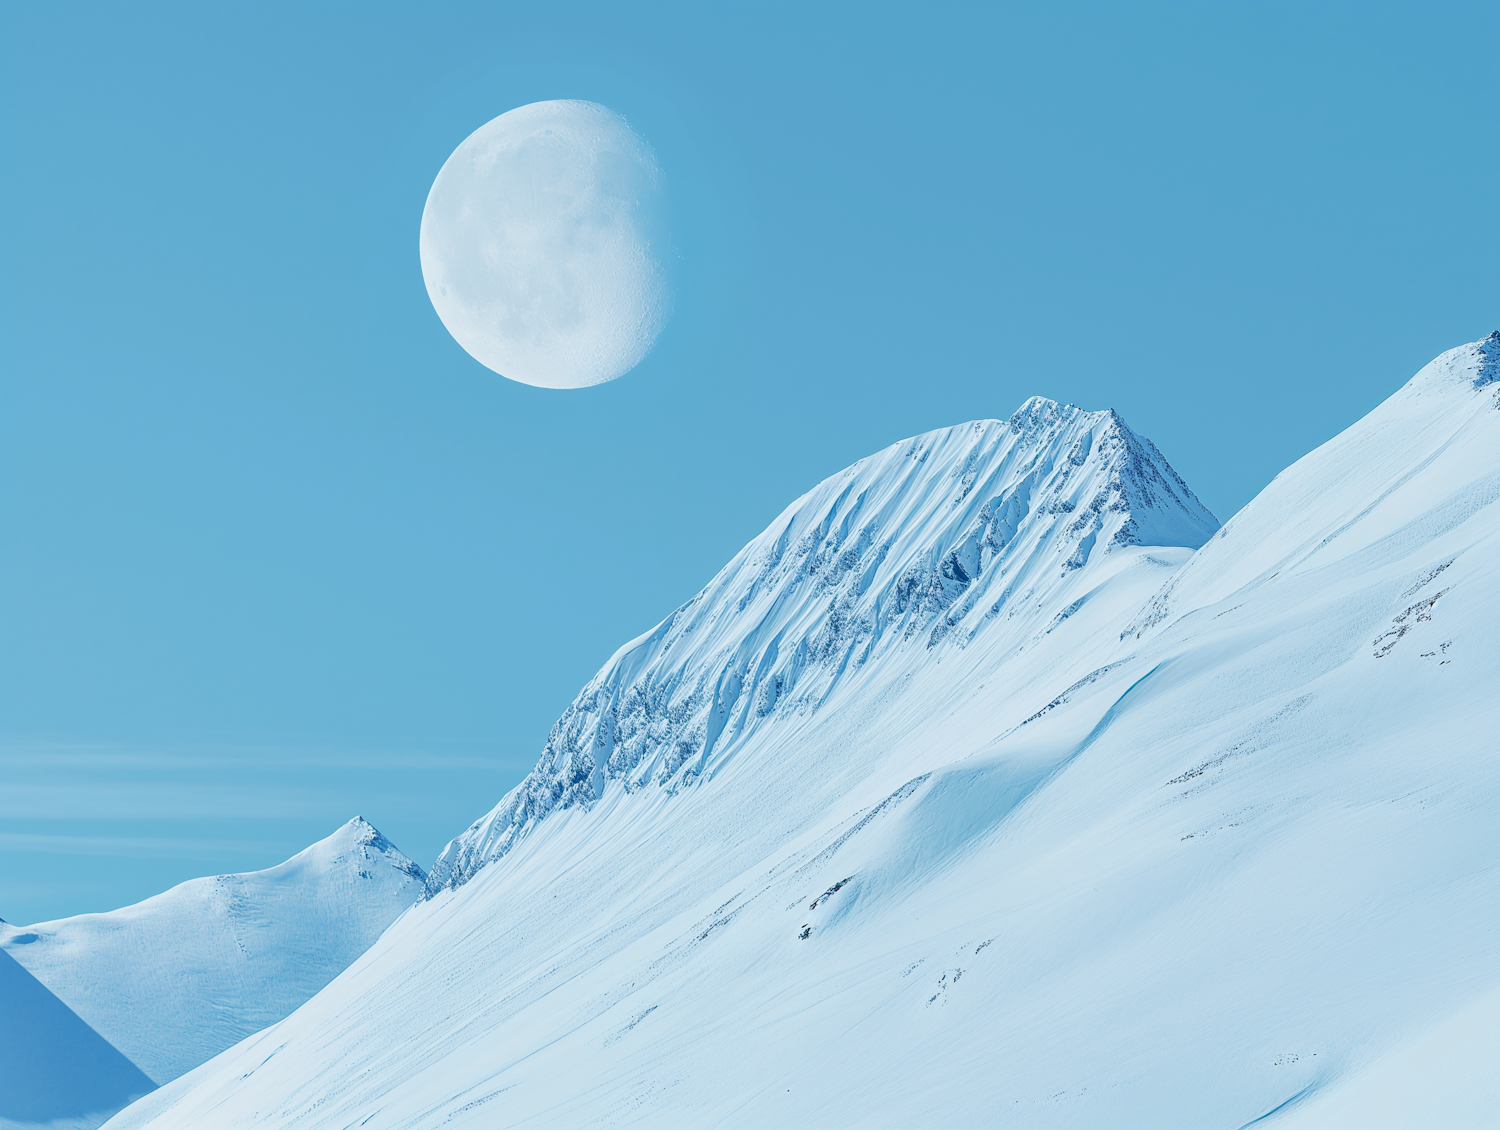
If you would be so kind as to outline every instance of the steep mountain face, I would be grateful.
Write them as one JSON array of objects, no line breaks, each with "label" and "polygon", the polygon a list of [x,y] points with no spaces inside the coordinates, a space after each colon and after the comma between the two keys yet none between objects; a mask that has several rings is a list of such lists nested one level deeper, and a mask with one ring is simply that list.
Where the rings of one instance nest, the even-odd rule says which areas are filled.
[{"label": "steep mountain face", "polygon": [[[1500,634],[1500,415],[1495,337],[1444,354],[1371,415],[1291,467],[1199,549],[1137,544],[1175,527],[1190,547],[1214,528],[1154,456],[1157,479],[1106,470],[1103,416],[1056,410],[1054,440],[1027,447],[1028,421],[1054,415],[1035,401],[1010,422],[936,432],[925,464],[899,445],[811,492],[670,621],[619,653],[565,715],[532,779],[448,851],[432,892],[301,1010],[120,1113],[112,1127],[767,1126],[1181,1127],[1470,1125],[1464,1112],[1500,1110],[1495,1073],[1454,1070],[1494,1026],[1500,920],[1493,644]],[[1009,499],[1024,500],[1010,537],[989,536]]]},{"label": "steep mountain face", "polygon": [[445,849],[428,877],[428,893],[460,885],[554,809],[594,803],[610,788],[678,790],[711,773],[764,728],[819,708],[839,684],[892,655],[903,665],[929,663],[932,649],[963,649],[998,618],[1034,620],[1094,557],[1139,545],[1197,547],[1219,526],[1152,444],[1133,433],[1113,411],[1087,412],[1037,396],[1006,421],[981,421],[917,436],[859,462],[805,494],[737,555],[703,591],[650,632],[622,648],[582,691],[554,727],[537,768],[491,812]]},{"label": "steep mountain face", "polygon": [[425,874],[366,821],[357,818],[284,863],[261,872],[194,879],[126,909],[18,927],[0,922],[0,947],[150,1079],[165,1083],[286,1015],[317,992],[370,945],[421,893]]}]

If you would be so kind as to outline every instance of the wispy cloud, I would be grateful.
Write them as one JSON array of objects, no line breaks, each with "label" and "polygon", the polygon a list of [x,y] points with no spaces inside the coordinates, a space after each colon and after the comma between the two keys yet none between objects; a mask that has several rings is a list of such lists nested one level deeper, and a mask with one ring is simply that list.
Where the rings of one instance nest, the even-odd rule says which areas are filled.
[{"label": "wispy cloud", "polygon": [[216,840],[212,839],[78,835],[0,831],[0,850],[50,854],[98,856],[107,855],[143,858],[197,858],[218,853],[261,853],[285,850],[285,845],[276,842],[236,839]]},{"label": "wispy cloud", "polygon": [[148,746],[0,738],[0,774],[8,768],[67,767],[122,771],[179,770],[214,766],[221,770],[265,771],[290,765],[316,769],[434,770],[451,769],[489,769],[509,761],[494,754],[479,752],[466,753],[426,747],[344,747],[321,745],[254,745],[211,743],[181,747],[152,745]]},{"label": "wispy cloud", "polygon": [[421,805],[423,789],[413,787],[414,781],[502,773],[508,768],[494,758],[417,749],[362,750],[327,747],[270,747],[216,746],[188,749],[10,741],[0,741],[0,821],[131,820],[138,821],[199,820],[228,815],[242,819],[293,820],[319,818],[333,806],[375,802],[384,807]]},{"label": "wispy cloud", "polygon": [[448,840],[495,803],[532,763],[519,764],[472,749],[382,748],[208,744],[195,746],[134,745],[28,740],[0,738],[0,916],[37,921],[134,902],[196,875],[254,870],[276,864],[327,835],[356,814],[369,818],[419,863],[428,863]]}]

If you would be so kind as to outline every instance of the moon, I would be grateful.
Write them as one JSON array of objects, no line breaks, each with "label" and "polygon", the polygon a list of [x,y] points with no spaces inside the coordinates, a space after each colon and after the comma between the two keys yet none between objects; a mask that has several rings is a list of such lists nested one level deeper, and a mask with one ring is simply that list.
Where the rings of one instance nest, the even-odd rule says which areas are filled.
[{"label": "moon", "polygon": [[545,388],[579,388],[610,381],[633,369],[650,351],[672,312],[662,174],[651,148],[614,110],[588,101],[558,100],[531,103],[504,113],[472,133],[443,164],[427,197],[420,228],[420,262],[427,291],[440,320],[460,345],[481,364],[511,380]]}]

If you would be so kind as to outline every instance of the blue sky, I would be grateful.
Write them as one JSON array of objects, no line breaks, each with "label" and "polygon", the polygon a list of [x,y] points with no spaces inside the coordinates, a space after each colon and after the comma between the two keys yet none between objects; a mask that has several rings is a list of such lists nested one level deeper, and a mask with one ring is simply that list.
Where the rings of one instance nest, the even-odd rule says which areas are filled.
[{"label": "blue sky", "polygon": [[[1157,445],[1222,520],[1287,464],[1367,411],[1437,352],[1500,327],[1495,5],[532,5],[6,5],[0,42],[3,276],[0,280],[0,916],[17,923],[126,904],[193,875],[268,866],[362,812],[422,864],[531,766],[553,721],[608,654],[682,603],[796,495],[855,459],[920,430],[1009,413],[1032,393],[1119,412]],[[432,177],[463,137],[507,108],[547,98],[586,98],[617,109],[655,148],[668,180],[681,283],[675,318],[645,364],[613,384],[568,393],[498,379],[453,343],[427,302],[417,257],[417,226]]]}]

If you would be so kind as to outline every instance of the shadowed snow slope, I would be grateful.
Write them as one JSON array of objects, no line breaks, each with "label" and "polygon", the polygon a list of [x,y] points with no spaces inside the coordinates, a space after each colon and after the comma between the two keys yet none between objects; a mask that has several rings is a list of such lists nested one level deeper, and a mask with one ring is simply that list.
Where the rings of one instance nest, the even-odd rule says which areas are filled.
[{"label": "shadowed snow slope", "polygon": [[368,947],[419,896],[424,873],[361,817],[285,862],[264,871],[191,880],[133,906],[19,928],[0,923],[0,946],[100,1035],[155,1081],[167,1082],[291,1012],[320,989]]},{"label": "shadowed snow slope", "polygon": [[0,953],[0,1120],[0,1130],[16,1127],[49,1126],[62,1130],[76,1125],[95,1126],[133,1099],[153,1089],[154,1083],[7,954]]},{"label": "shadowed snow slope", "polygon": [[[111,1127],[810,1126],[1242,1127],[1357,1112],[1383,1062],[1411,1077],[1494,1015],[1497,862],[1494,669],[1500,622],[1499,336],[1443,355],[1371,415],[1288,470],[1219,533],[1159,455],[1114,418],[1033,400],[1011,420],[934,432],[862,462],[803,498],[669,621],[617,654],[561,719],[533,776],[444,852],[424,900],[297,1013],[118,1114]],[[1490,1082],[1459,1070],[1415,1103],[1427,1125],[1461,1125]]]}]

